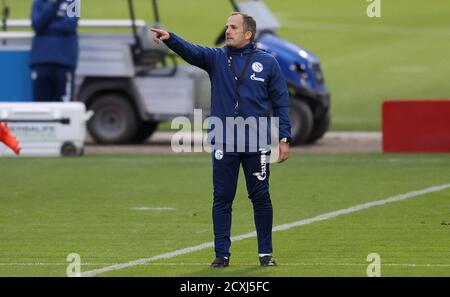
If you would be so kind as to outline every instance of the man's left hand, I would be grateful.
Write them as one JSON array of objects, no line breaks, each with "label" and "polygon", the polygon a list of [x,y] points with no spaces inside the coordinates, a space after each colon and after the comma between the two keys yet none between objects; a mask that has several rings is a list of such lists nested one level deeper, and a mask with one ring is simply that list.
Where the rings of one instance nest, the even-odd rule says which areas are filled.
[{"label": "man's left hand", "polygon": [[279,154],[278,163],[281,163],[285,161],[289,158],[290,147],[289,143],[280,141],[282,142],[279,143]]}]

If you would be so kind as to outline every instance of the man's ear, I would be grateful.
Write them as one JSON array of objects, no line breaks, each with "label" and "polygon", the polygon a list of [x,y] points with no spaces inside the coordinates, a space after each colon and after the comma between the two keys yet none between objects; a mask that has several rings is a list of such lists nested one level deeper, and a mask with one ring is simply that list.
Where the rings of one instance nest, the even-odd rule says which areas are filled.
[{"label": "man's ear", "polygon": [[251,40],[252,36],[253,33],[249,31],[246,31],[244,35],[245,39],[247,40]]}]

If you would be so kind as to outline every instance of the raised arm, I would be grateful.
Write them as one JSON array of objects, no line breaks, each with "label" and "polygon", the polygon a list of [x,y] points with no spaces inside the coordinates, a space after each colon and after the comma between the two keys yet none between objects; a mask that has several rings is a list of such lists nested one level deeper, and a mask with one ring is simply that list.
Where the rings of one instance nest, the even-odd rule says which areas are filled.
[{"label": "raised arm", "polygon": [[38,34],[46,30],[49,25],[54,18],[56,18],[56,14],[60,4],[64,0],[55,0],[47,1],[35,0],[33,4],[32,11],[31,19],[33,28],[37,34]]},{"label": "raised arm", "polygon": [[153,40],[157,43],[162,41],[171,49],[183,58],[184,60],[193,65],[201,68],[207,71],[209,71],[214,64],[214,57],[216,53],[217,49],[196,45],[188,42],[184,40],[180,37],[173,33],[161,29],[151,28],[151,32],[153,32]]}]

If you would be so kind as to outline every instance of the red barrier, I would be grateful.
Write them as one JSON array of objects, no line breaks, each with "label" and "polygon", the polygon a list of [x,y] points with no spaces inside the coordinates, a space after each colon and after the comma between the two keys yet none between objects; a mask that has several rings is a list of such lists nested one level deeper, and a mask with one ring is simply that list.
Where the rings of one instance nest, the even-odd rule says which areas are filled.
[{"label": "red barrier", "polygon": [[450,152],[450,100],[388,100],[383,103],[382,109],[383,143],[383,152]]}]

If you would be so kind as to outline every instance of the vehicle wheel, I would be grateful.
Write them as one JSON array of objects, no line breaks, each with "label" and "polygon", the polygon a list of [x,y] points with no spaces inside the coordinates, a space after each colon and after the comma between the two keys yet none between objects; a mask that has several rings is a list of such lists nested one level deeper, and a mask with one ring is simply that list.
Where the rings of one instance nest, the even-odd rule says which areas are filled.
[{"label": "vehicle wheel", "polygon": [[310,135],[312,129],[313,123],[313,116],[310,107],[303,101],[296,99],[291,100],[290,116],[291,130],[292,145],[304,144]]},{"label": "vehicle wheel", "polygon": [[159,124],[159,122],[148,121],[144,121],[142,122],[141,122],[136,135],[134,139],[134,143],[141,143],[148,139],[157,129]]},{"label": "vehicle wheel", "polygon": [[88,129],[90,134],[98,144],[123,144],[132,142],[137,133],[140,121],[127,97],[120,94],[114,94],[105,94],[95,98],[89,109],[95,112],[94,114],[88,122]]},{"label": "vehicle wheel", "polygon": [[70,142],[64,142],[62,146],[61,147],[61,155],[65,157],[70,157],[79,155],[77,148],[74,143]]},{"label": "vehicle wheel", "polygon": [[323,136],[328,130],[330,126],[331,119],[330,114],[328,111],[323,117],[315,121],[310,135],[306,141],[308,143],[313,143],[315,142]]}]

